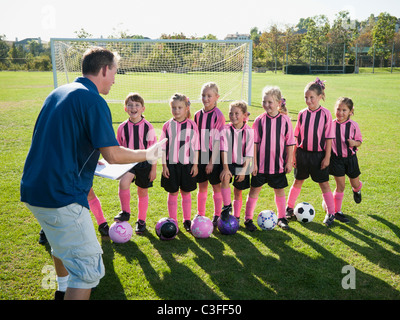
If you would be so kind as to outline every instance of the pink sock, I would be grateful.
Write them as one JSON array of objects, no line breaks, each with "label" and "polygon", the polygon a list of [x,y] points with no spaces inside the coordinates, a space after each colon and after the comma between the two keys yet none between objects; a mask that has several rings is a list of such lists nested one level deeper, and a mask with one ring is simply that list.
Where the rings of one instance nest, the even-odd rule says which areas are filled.
[{"label": "pink sock", "polygon": [[214,215],[216,216],[220,216],[222,208],[222,204],[223,200],[222,201],[222,196],[221,192],[213,192],[214,208]]},{"label": "pink sock", "polygon": [[327,210],[328,214],[335,214],[335,207],[334,200],[332,192],[327,192],[322,194],[324,200],[327,207]]},{"label": "pink sock", "polygon": [[252,198],[248,196],[247,199],[246,203],[245,216],[245,220],[252,219],[253,219],[254,212],[257,202],[258,198]]},{"label": "pink sock", "polygon": [[359,187],[356,189],[353,188],[354,193],[355,192],[359,192],[361,190],[362,186],[362,182],[360,180],[359,183]]},{"label": "pink sock", "polygon": [[191,198],[191,193],[186,193],[188,194],[181,194],[182,199],[182,203],[183,219],[186,220],[191,220],[191,203],[192,205]]},{"label": "pink sock", "polygon": [[149,201],[149,197],[147,194],[146,196],[138,198],[138,219],[141,220],[146,221],[148,206]]},{"label": "pink sock", "polygon": [[226,206],[230,204],[231,204],[231,189],[229,188],[221,188],[221,193],[223,201],[224,206]]},{"label": "pink sock", "polygon": [[335,212],[340,212],[341,210],[342,203],[344,195],[344,193],[341,193],[334,191],[333,196],[335,208]]},{"label": "pink sock", "polygon": [[236,218],[239,218],[240,216],[242,205],[242,200],[233,200],[233,213]]},{"label": "pink sock", "polygon": [[169,217],[177,221],[177,201],[178,195],[171,195],[169,192],[167,201]]},{"label": "pink sock", "polygon": [[96,196],[95,198],[89,201],[89,205],[90,209],[95,217],[98,225],[100,225],[106,221],[105,217],[104,217],[100,201],[99,200]]},{"label": "pink sock", "polygon": [[286,201],[285,196],[280,196],[280,197],[275,195],[275,201],[277,209],[277,213],[278,219],[281,218],[285,218],[286,212]]},{"label": "pink sock", "polygon": [[301,191],[301,188],[297,188],[293,186],[290,189],[288,197],[288,201],[287,206],[294,209],[296,201]]},{"label": "pink sock", "polygon": [[197,195],[197,210],[199,215],[201,216],[205,216],[206,207],[207,195],[207,191],[205,192],[198,192]]},{"label": "pink sock", "polygon": [[126,212],[130,213],[130,189],[124,189],[126,190],[120,189],[119,190],[119,195],[121,207],[121,210]]}]

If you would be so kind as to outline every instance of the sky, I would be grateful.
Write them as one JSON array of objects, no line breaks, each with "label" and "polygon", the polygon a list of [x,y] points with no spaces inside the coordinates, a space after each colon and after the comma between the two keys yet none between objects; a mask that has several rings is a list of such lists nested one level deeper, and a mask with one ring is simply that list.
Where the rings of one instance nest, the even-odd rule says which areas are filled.
[{"label": "sky", "polygon": [[184,33],[187,37],[194,36],[199,37],[209,34],[216,35],[218,39],[224,39],[227,34],[237,33],[249,33],[251,28],[256,27],[261,31],[266,31],[271,25],[276,24],[283,28],[287,25],[296,25],[300,19],[322,14],[326,15],[332,24],[337,13],[344,10],[349,11],[351,19],[364,20],[372,14],[376,16],[383,12],[387,12],[392,15],[400,18],[400,0],[241,0],[162,0],[130,0],[126,1],[116,0],[109,1],[99,0],[95,1],[73,0],[62,1],[50,0],[0,0],[0,35],[5,35],[5,39],[10,40],[39,37],[46,42],[51,38],[76,38],[75,32],[82,28],[96,38],[119,34],[121,31],[154,39],[159,38],[161,34],[174,34]]}]

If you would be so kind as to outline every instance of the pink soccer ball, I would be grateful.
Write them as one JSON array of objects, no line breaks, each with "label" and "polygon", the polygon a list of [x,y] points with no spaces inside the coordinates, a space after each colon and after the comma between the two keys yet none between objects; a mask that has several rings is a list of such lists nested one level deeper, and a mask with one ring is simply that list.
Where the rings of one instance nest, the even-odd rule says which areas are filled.
[{"label": "pink soccer ball", "polygon": [[204,216],[197,215],[193,220],[191,226],[191,232],[195,238],[207,238],[212,234],[213,230],[213,225],[212,221],[208,218]]},{"label": "pink soccer ball", "polygon": [[109,236],[112,241],[116,243],[124,243],[128,242],[131,238],[133,233],[133,230],[131,226],[127,221],[119,222],[116,221],[110,226],[109,231]]}]

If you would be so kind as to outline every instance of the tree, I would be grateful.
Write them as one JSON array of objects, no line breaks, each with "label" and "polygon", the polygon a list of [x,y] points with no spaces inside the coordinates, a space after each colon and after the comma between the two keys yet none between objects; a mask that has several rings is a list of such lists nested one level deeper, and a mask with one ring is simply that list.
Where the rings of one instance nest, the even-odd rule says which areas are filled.
[{"label": "tree", "polygon": [[307,18],[301,18],[296,26],[296,27],[301,33],[306,32],[308,31],[308,27],[310,23],[313,19],[309,17]]},{"label": "tree", "polygon": [[305,56],[309,55],[310,59],[314,60],[313,63],[317,64],[323,62],[326,57],[326,46],[328,39],[328,34],[330,30],[330,26],[328,18],[324,15],[318,15],[311,18],[308,18],[305,26],[307,31],[302,40],[302,52]]},{"label": "tree", "polygon": [[302,62],[301,43],[302,37],[304,36],[300,32],[296,32],[294,28],[290,26],[286,26],[286,30],[284,32],[284,44],[285,42],[288,58],[288,63],[291,64],[298,64]]},{"label": "tree", "polygon": [[268,57],[271,57],[275,72],[277,71],[278,65],[278,60],[283,58],[286,46],[284,41],[283,32],[279,30],[276,24],[270,27],[270,31],[262,33],[260,37],[260,44],[262,48],[266,51],[267,57],[267,66],[268,64]]},{"label": "tree", "polygon": [[258,45],[260,42],[260,36],[259,31],[257,27],[253,27],[252,29],[251,27],[250,34],[250,38],[253,42],[253,46],[258,46]]},{"label": "tree", "polygon": [[348,11],[341,11],[336,14],[336,18],[333,23],[332,27],[329,32],[328,36],[331,43],[347,44],[345,45],[348,46],[352,39],[352,36],[355,31],[355,26],[356,26],[355,22],[352,22]]},{"label": "tree", "polygon": [[76,31],[73,32],[76,34],[77,38],[91,38],[94,36],[82,28],[80,30]]},{"label": "tree", "polygon": [[[384,60],[389,59],[391,54],[392,46],[395,34],[395,27],[397,18],[385,12],[380,14],[377,21],[372,30],[373,41],[373,45],[375,46],[375,55],[380,58],[381,62],[381,68],[384,64]],[[371,48],[370,51],[374,49],[374,48]]]},{"label": "tree", "polygon": [[329,52],[330,64],[342,64],[343,60],[344,48],[348,53],[350,46],[355,30],[356,24],[353,20],[352,22],[348,11],[341,11],[336,14],[336,18],[328,34],[329,44]]},{"label": "tree", "polygon": [[22,46],[20,45],[17,46],[15,42],[13,42],[12,46],[8,53],[9,57],[11,60],[13,64],[17,64],[20,65],[24,63],[24,51]]},{"label": "tree", "polygon": [[4,35],[0,35],[0,70],[4,70],[8,68],[9,64],[8,57],[8,53],[10,49],[9,45],[3,40],[6,36]]}]

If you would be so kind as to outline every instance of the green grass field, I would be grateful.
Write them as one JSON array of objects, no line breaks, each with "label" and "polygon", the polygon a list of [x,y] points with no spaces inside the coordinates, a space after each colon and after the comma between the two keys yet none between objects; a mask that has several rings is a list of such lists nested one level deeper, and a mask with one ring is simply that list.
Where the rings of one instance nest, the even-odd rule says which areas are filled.
[{"label": "green grass field", "polygon": [[[355,103],[355,120],[360,126],[364,141],[358,154],[364,186],[362,204],[354,204],[349,183],[346,187],[343,210],[351,220],[347,225],[336,222],[330,229],[323,225],[322,199],[319,187],[309,179],[305,182],[298,201],[309,201],[317,210],[316,218],[309,224],[291,223],[288,231],[281,230],[248,232],[243,228],[243,218],[238,233],[233,236],[223,236],[216,230],[209,239],[197,239],[183,230],[176,239],[168,242],[160,241],[154,231],[155,223],[167,214],[166,193],[160,186],[161,165],[158,166],[157,179],[149,192],[150,200],[147,223],[149,231],[142,236],[134,235],[127,244],[116,244],[107,239],[98,238],[104,251],[105,277],[92,295],[92,299],[132,299],[139,300],[206,299],[215,300],[238,299],[252,300],[297,299],[303,300],[326,299],[352,300],[369,299],[400,300],[400,238],[399,195],[400,167],[398,163],[400,156],[400,102],[399,98],[400,74],[361,74],[357,75],[335,75],[319,76],[326,81],[326,99],[324,106],[333,111],[335,100],[342,95],[351,96]],[[25,158],[29,148],[34,124],[44,99],[52,89],[52,73],[0,72],[0,216],[0,300],[29,300],[52,299],[55,289],[50,248],[37,244],[40,227],[30,212],[19,200],[19,185]],[[297,112],[304,107],[303,88],[315,76],[253,74],[253,100],[250,108],[252,120],[263,111],[260,105],[262,88],[266,85],[279,85],[286,98],[291,117],[295,121]],[[94,189],[100,200],[109,223],[119,210],[118,185],[116,181],[95,177]],[[170,116],[168,104],[151,104],[146,106],[146,117],[159,129]],[[259,197],[256,213],[264,209],[275,209],[273,190],[266,185]],[[355,289],[346,289],[341,285],[348,273],[343,268],[349,265],[355,268]],[[114,128],[127,118],[120,104],[111,104]],[[212,198],[210,189],[207,205],[207,217],[212,215]],[[135,188],[133,185],[131,206],[134,212],[137,205]],[[228,103],[220,103],[220,107],[227,116]],[[196,193],[194,191],[192,211],[194,217],[196,207]],[[192,114],[202,106],[194,103]],[[293,182],[293,174],[288,174],[289,184]],[[135,215],[131,220],[132,226],[136,219]],[[335,186],[331,178],[332,191]]]}]

